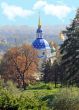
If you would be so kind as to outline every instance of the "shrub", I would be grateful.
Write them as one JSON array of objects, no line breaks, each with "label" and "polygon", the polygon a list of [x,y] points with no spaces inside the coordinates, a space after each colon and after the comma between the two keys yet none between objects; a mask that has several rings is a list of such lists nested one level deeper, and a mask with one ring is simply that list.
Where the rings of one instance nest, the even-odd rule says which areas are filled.
[{"label": "shrub", "polygon": [[38,109],[43,110],[48,110],[47,103],[46,102],[41,100],[40,98],[37,98],[35,94],[31,92],[30,91],[30,95],[29,96],[27,91],[29,90],[23,91],[22,91],[16,88],[16,86],[10,81],[8,82],[7,82],[6,86],[2,87],[1,85],[2,88],[0,88],[0,110],[40,110]]},{"label": "shrub", "polygon": [[32,98],[21,95],[19,99],[19,110],[32,110],[37,109],[39,104],[37,99],[36,101],[35,98],[31,97]]},{"label": "shrub", "polygon": [[56,94],[54,99],[53,102],[52,106],[54,107],[54,110],[79,110],[79,93],[78,95],[79,90],[77,88],[77,91],[73,90],[73,91],[70,89],[67,89],[63,90],[59,93]]},{"label": "shrub", "polygon": [[53,84],[52,83],[48,83],[47,85],[47,89],[50,90],[54,89]]},{"label": "shrub", "polygon": [[9,109],[13,110],[17,110],[18,106],[17,99],[5,89],[5,90],[0,91],[0,109],[3,110],[11,110]]},{"label": "shrub", "polygon": [[[79,110],[79,89],[75,87],[71,88],[63,88],[59,90],[58,87],[56,90],[54,87],[52,83],[44,84],[45,83],[40,83],[35,85],[35,88],[39,88],[36,90],[34,88],[34,85],[30,85],[30,89],[34,89],[33,90],[30,90],[22,91],[16,88],[16,87],[12,82],[8,82],[5,87],[4,85],[3,87],[3,83],[1,81],[0,84],[0,110]],[[53,90],[47,90],[47,88],[48,86],[48,89],[51,89],[52,87]],[[38,89],[40,88],[41,90]]]}]

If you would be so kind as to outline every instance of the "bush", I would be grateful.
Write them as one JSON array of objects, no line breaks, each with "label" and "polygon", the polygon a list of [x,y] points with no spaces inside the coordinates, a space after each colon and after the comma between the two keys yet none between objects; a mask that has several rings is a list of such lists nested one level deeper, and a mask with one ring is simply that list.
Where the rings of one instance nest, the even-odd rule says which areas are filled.
[{"label": "bush", "polygon": [[48,109],[47,104],[48,103],[44,102],[40,101],[42,100],[37,99],[34,97],[28,97],[21,95],[19,99],[19,110],[48,110],[47,107]]},{"label": "bush", "polygon": [[70,89],[68,88],[64,90],[63,90],[59,93],[56,94],[54,99],[53,102],[52,106],[55,108],[52,110],[79,110],[79,92],[78,88],[76,92],[74,89]]},{"label": "bush", "polygon": [[0,90],[0,106],[1,110],[9,110],[7,109],[11,110],[9,109],[13,110],[17,110],[18,106],[18,103],[16,98],[6,90],[2,90],[1,92]]},{"label": "bush", "polygon": [[[39,88],[42,90],[35,90],[34,87],[34,85],[30,85],[30,89],[34,89],[33,90],[28,90],[24,91],[17,89],[15,85],[11,82],[9,82],[5,85],[7,86],[3,86],[3,82],[0,82],[0,110],[79,110],[79,89],[75,87],[71,88],[64,88],[60,89],[56,88],[58,89],[52,88],[54,87],[52,83],[45,84],[41,83],[35,85],[35,88]],[[47,90],[47,88],[50,89],[54,89],[52,90]],[[42,89],[40,88],[43,87]]]},{"label": "bush", "polygon": [[48,83],[47,85],[47,89],[50,90],[54,89],[53,84],[52,83]]},{"label": "bush", "polygon": [[10,81],[8,82],[7,82],[6,86],[1,88],[0,89],[0,110],[40,110],[38,109],[43,110],[48,110],[47,103],[45,101],[41,101],[41,99],[37,98],[35,94],[34,93],[32,94],[31,92],[30,96],[27,94],[23,92],[25,91],[22,91],[16,88],[16,86]]}]

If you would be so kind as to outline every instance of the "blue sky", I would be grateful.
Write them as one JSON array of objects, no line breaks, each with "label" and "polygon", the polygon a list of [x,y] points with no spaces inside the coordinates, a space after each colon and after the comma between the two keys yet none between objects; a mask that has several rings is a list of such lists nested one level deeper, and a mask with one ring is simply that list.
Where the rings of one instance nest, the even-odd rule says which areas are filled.
[{"label": "blue sky", "polygon": [[42,24],[45,25],[56,25],[69,24],[74,17],[76,13],[76,10],[79,6],[79,0],[0,0],[0,25],[25,25],[36,26],[38,21],[38,17],[39,13],[38,15],[39,11],[41,16],[42,22]]}]

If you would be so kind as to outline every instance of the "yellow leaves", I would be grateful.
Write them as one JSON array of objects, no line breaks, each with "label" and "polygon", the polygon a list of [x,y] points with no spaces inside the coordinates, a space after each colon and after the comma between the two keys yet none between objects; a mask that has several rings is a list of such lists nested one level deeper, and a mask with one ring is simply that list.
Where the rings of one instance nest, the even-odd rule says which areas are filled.
[{"label": "yellow leaves", "polygon": [[60,36],[60,38],[63,42],[65,39],[65,37],[63,33],[61,32],[59,38]]}]

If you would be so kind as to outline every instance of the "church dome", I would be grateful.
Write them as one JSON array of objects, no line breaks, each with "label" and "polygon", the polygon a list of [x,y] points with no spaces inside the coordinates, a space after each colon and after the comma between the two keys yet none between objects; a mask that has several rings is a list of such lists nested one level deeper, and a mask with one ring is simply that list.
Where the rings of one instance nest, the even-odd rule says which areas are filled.
[{"label": "church dome", "polygon": [[38,29],[37,27],[36,35],[36,39],[33,41],[32,46],[34,49],[38,50],[38,58],[43,58],[45,60],[49,58],[50,58],[51,54],[51,49],[49,44],[43,37],[42,28],[41,30],[41,25],[40,16],[39,16]]},{"label": "church dome", "polygon": [[49,43],[43,38],[38,38],[32,43],[34,44],[32,44],[34,48],[42,50],[40,49],[50,49]]},{"label": "church dome", "polygon": [[32,44],[32,45],[35,49],[42,50],[46,50],[46,49],[50,50],[50,47],[48,42],[43,38],[42,33],[41,25],[40,16],[39,17],[38,27],[36,33],[37,37]]}]

